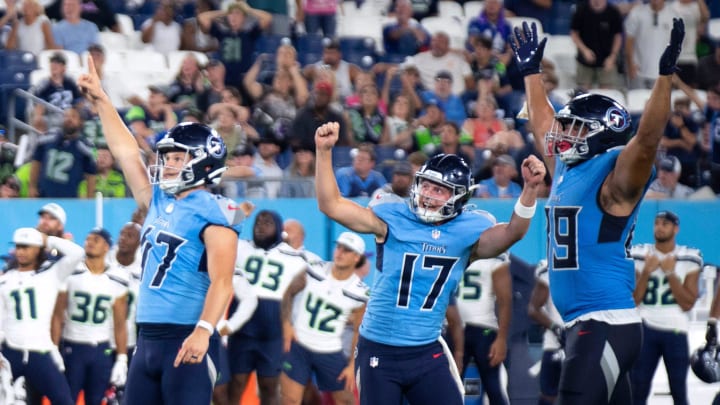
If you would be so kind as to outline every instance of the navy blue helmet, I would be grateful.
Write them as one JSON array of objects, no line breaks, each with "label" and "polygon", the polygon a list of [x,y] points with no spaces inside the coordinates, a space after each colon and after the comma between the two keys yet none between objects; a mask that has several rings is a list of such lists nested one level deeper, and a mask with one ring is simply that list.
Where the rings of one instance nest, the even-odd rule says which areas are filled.
[{"label": "navy blue helmet", "polygon": [[710,345],[706,345],[699,348],[692,353],[690,360],[691,369],[699,379],[707,383],[714,383],[720,381],[720,363],[717,357],[717,347]]},{"label": "navy blue helmet", "polygon": [[[471,190],[474,183],[470,168],[464,160],[456,155],[450,154],[440,154],[431,158],[417,171],[411,191],[411,208],[422,221],[432,223],[455,217],[461,212],[471,195]],[[421,201],[421,196],[426,202],[429,197],[421,195],[421,185],[424,180],[439,184],[451,190],[451,196],[440,208],[434,207],[429,207]]]}]

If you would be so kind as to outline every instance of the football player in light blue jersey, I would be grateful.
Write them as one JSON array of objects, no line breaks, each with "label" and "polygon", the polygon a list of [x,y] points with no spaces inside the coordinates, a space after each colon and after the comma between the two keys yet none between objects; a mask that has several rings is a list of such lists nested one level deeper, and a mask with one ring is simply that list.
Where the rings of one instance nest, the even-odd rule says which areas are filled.
[{"label": "football player in light blue jersey", "polygon": [[546,208],[548,231],[548,264],[552,299],[568,328],[565,361],[562,368],[558,404],[627,404],[632,402],[628,372],[640,350],[642,329],[633,298],[635,278],[633,262],[629,254],[633,230],[639,205],[653,175],[653,167],[659,143],[669,116],[672,81],[684,36],[684,23],[675,18],[669,43],[659,61],[659,74],[634,137],[629,112],[615,100],[599,94],[585,94],[574,97],[556,115],[548,99],[542,82],[540,64],[547,38],[539,42],[536,25],[516,28],[512,44],[519,70],[524,76],[530,122],[534,130],[536,149],[544,152],[546,164],[553,175],[553,184]]},{"label": "football player in light blue jersey", "polygon": [[438,155],[432,158],[416,173],[409,204],[403,201],[366,208],[340,196],[332,167],[332,149],[339,136],[339,123],[323,124],[315,133],[317,155],[316,188],[319,206],[322,212],[355,232],[374,234],[377,244],[377,268],[366,312],[361,326],[355,364],[361,404],[401,404],[403,395],[413,404],[462,404],[462,388],[452,356],[448,356],[447,346],[440,338],[442,324],[451,295],[455,290],[472,252],[482,258],[494,257],[505,251],[526,233],[535,209],[537,192],[545,175],[545,167],[534,155],[523,161],[522,170],[525,187],[509,223],[496,224],[495,218],[487,212],[463,210],[474,188],[469,166],[457,155]]},{"label": "football player in light blue jersey", "polygon": [[248,203],[237,205],[231,200],[209,193],[204,186],[218,183],[225,166],[226,149],[221,137],[209,127],[194,123],[184,123],[171,128],[157,143],[157,164],[147,170],[136,142],[103,90],[91,59],[87,58],[89,74],[82,74],[77,83],[98,111],[110,150],[119,163],[136,201],[141,208],[148,207],[148,214],[141,233],[142,275],[137,307],[139,335],[134,358],[129,371],[125,401],[130,404],[209,404],[217,374],[219,336],[214,331],[232,294],[232,279],[240,223],[253,207]]}]

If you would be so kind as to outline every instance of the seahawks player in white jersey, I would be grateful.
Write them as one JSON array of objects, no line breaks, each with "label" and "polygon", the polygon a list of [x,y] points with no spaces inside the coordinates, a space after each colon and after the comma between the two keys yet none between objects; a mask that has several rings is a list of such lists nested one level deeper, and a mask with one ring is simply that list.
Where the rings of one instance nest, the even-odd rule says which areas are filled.
[{"label": "seahawks player in white jersey", "polygon": [[634,404],[646,404],[649,395],[654,374],[661,355],[666,367],[671,394],[675,405],[688,404],[687,379],[689,356],[688,332],[690,320],[687,312],[694,306],[698,296],[698,278],[703,265],[702,255],[699,250],[676,244],[676,236],[679,232],[680,222],[679,217],[671,211],[661,211],[656,214],[654,225],[655,244],[642,244],[634,246],[631,251],[635,264],[637,279],[634,296],[643,320],[643,341],[639,359],[635,362],[631,375]]},{"label": "seahawks player in white jersey", "polygon": [[[84,402],[89,405],[99,405],[110,382],[118,386],[124,385],[127,373],[127,333],[126,324],[128,285],[129,281],[124,271],[106,263],[106,256],[112,244],[109,231],[98,228],[91,231],[85,241],[85,259],[67,279],[58,300],[56,311],[62,319],[62,352],[66,368],[66,374],[73,398],[77,399],[80,391],[84,391]],[[117,355],[115,359],[110,344],[111,330],[117,347]]]},{"label": "seahawks player in white jersey", "polygon": [[[51,400],[53,404],[70,405],[74,404],[67,381],[62,373],[64,366],[56,345],[51,338],[51,323],[58,293],[61,285],[83,258],[83,248],[70,241],[51,236],[47,236],[32,228],[18,228],[13,235],[17,265],[0,276],[0,311],[2,336],[4,340],[2,347],[2,355],[9,361],[14,379],[22,376],[37,391]],[[62,257],[54,261],[46,260],[45,250],[58,250]]]},{"label": "seahawks player in white jersey", "polygon": [[334,402],[339,405],[354,405],[354,357],[345,357],[342,337],[345,325],[350,321],[354,324],[351,348],[357,343],[358,330],[369,294],[369,289],[354,272],[365,263],[365,243],[359,235],[344,231],[337,239],[332,261],[323,265],[308,267],[307,271],[298,275],[287,290],[283,302],[284,363],[281,378],[281,390],[284,404],[301,405],[306,384],[314,376],[320,391],[331,392]]},{"label": "seahawks player in white jersey", "polygon": [[510,263],[509,254],[505,253],[495,258],[475,260],[466,268],[459,287],[457,304],[461,318],[465,324],[463,371],[467,368],[468,363],[472,360],[476,363],[482,385],[491,405],[503,405],[507,403],[500,380],[500,367],[507,355],[507,341],[512,309],[512,283],[509,267]]}]

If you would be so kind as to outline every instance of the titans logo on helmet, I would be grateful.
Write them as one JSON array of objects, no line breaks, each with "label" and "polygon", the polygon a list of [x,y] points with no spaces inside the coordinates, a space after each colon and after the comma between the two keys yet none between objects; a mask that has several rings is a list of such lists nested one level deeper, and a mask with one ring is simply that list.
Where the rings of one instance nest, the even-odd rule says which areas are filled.
[{"label": "titans logo on helmet", "polygon": [[213,135],[207,137],[206,146],[207,151],[212,157],[216,158],[220,158],[223,156],[225,149],[225,145],[222,139],[214,132]]},{"label": "titans logo on helmet", "polygon": [[606,112],[606,121],[610,129],[617,132],[620,132],[626,129],[629,125],[630,121],[627,116],[625,112],[620,109],[615,107],[610,107]]}]

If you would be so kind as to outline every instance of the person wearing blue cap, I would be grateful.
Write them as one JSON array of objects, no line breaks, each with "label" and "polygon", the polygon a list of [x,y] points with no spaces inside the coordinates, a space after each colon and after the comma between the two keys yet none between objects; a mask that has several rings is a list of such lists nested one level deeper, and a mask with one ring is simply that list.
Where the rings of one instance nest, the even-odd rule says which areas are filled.
[{"label": "person wearing blue cap", "polygon": [[[108,265],[107,255],[112,245],[112,235],[104,228],[95,228],[90,231],[84,242],[85,260],[78,264],[73,274],[69,276],[57,301],[53,331],[54,337],[61,336],[61,350],[66,368],[65,372],[73,399],[77,399],[79,392],[83,389],[86,402],[92,404],[100,403],[109,383],[118,386],[125,386],[128,368],[127,353],[127,300],[129,288],[129,275],[115,265]],[[117,356],[113,362],[111,347],[111,333],[113,333]]]},{"label": "person wearing blue cap", "polygon": [[675,243],[680,227],[679,217],[671,211],[661,211],[656,214],[654,225],[654,244],[640,244],[632,247],[631,254],[635,264],[636,276],[636,287],[633,295],[643,321],[643,339],[640,353],[632,369],[631,376],[634,404],[646,403],[652,384],[653,377],[660,358],[662,356],[667,371],[671,395],[675,404],[688,404],[687,379],[689,359],[688,329],[690,321],[688,312],[694,305],[698,297],[698,280],[703,264],[702,254],[699,250]]}]

